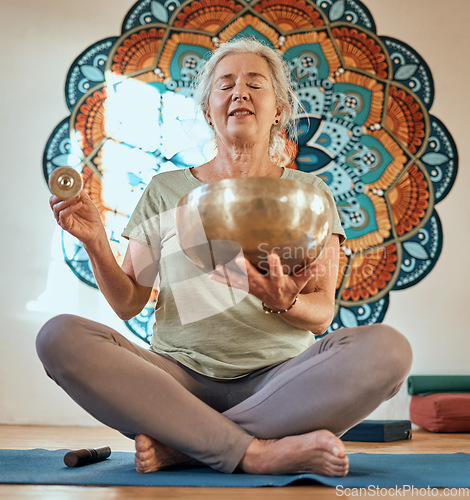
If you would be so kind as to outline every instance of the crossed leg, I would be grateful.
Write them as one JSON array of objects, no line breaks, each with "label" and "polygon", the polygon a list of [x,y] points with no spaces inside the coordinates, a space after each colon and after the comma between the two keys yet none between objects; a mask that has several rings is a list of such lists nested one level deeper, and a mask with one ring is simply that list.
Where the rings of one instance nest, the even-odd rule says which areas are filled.
[{"label": "crossed leg", "polygon": [[[277,366],[261,376],[254,395],[223,413],[255,436],[264,436],[252,440],[238,466],[246,472],[269,474],[280,474],[306,472],[337,476],[345,476],[348,470],[348,461],[343,444],[338,436],[370,414],[379,404],[395,394],[409,371],[411,363],[411,350],[405,338],[389,327],[377,325],[371,327],[343,330],[325,338],[296,358]],[[157,469],[159,464],[174,460],[174,464],[183,464],[187,458],[182,453],[177,453],[146,436],[138,436],[136,440],[136,462],[138,470],[144,472]]]},{"label": "crossed leg", "polygon": [[[99,420],[127,435],[136,435],[136,467],[142,472],[175,465],[191,465],[191,459],[229,473],[237,467],[252,473],[278,474],[296,472],[311,472],[340,476],[347,474],[347,460],[342,443],[337,436],[362,419],[391,394],[406,376],[410,361],[409,346],[399,334],[385,327],[371,332],[351,330],[328,336],[297,357],[262,373],[256,381],[253,393],[224,412],[217,411],[196,396],[198,388],[177,365],[134,345],[108,327],[74,316],[60,316],[48,322],[38,336],[38,352],[47,372],[79,404]],[[385,374],[373,378],[368,371],[374,368]],[[370,361],[361,364],[361,357]],[[370,343],[366,350],[366,337]],[[353,399],[359,394],[359,401]]]}]

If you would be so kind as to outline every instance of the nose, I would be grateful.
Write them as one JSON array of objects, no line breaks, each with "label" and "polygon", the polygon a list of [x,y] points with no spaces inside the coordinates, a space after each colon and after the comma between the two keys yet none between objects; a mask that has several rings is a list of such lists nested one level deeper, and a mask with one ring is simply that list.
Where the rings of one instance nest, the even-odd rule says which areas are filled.
[{"label": "nose", "polygon": [[232,101],[233,99],[234,103],[236,101],[247,101],[249,98],[248,93],[244,91],[236,91],[233,95]]}]

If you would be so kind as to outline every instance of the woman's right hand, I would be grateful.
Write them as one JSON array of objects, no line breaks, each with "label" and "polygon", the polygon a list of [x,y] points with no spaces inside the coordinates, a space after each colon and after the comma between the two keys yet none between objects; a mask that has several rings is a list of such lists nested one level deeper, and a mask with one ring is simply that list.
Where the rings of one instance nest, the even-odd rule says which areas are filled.
[{"label": "woman's right hand", "polygon": [[96,206],[87,194],[83,190],[75,197],[67,200],[63,200],[54,195],[50,197],[49,202],[55,218],[59,226],[80,240],[85,245],[91,245],[101,237],[106,235],[99,212]]}]

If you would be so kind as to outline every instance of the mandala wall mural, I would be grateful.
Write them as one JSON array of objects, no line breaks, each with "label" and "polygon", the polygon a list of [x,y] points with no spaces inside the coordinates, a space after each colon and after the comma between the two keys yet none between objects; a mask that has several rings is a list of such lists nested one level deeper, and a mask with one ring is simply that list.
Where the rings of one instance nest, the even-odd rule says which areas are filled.
[{"label": "mandala wall mural", "polygon": [[[457,172],[457,152],[453,139],[441,121],[430,113],[434,95],[433,78],[425,61],[407,43],[377,34],[373,16],[359,0],[139,0],[124,18],[121,37],[108,37],[90,46],[73,62],[66,79],[65,96],[70,115],[55,128],[45,148],[43,166],[46,180],[57,166],[72,166],[82,174],[85,189],[99,208],[117,260],[122,259],[127,243],[120,234],[147,183],[157,172],[202,164],[214,154],[212,135],[192,97],[191,82],[216,46],[236,37],[251,35],[282,52],[292,72],[295,87],[303,106],[298,125],[295,161],[289,166],[321,176],[333,191],[348,238],[341,249],[340,272],[337,284],[337,314],[329,330],[383,321],[391,292],[414,286],[432,270],[441,253],[443,233],[435,205],[450,192]],[[80,243],[64,232],[62,238],[64,258],[72,271],[89,286],[96,286],[87,255]],[[155,295],[141,314],[125,324],[137,335],[147,342],[152,332]]]}]

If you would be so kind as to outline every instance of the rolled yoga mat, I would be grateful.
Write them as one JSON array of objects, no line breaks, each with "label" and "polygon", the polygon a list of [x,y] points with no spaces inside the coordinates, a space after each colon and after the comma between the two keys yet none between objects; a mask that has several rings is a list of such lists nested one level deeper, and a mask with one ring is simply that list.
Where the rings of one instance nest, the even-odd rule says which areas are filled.
[{"label": "rolled yoga mat", "polygon": [[464,392],[470,392],[470,375],[414,375],[408,377],[408,393],[411,395],[423,395],[435,393]]}]

